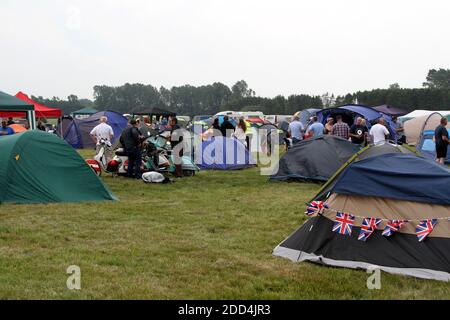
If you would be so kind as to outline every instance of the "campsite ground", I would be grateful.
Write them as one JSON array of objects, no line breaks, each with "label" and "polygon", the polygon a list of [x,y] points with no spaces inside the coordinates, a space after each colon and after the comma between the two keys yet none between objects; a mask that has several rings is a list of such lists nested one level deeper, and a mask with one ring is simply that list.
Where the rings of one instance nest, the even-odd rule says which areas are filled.
[{"label": "campsite ground", "polygon": [[[304,202],[314,195],[319,186],[315,184],[271,183],[255,169],[234,172],[203,172],[192,178],[183,179],[168,185],[150,185],[121,178],[103,177],[106,183],[119,198],[120,202],[78,204],[26,205],[2,205],[0,216],[0,298],[51,299],[80,299],[84,298],[111,299],[209,299],[450,299],[450,284],[391,275],[382,273],[381,290],[367,290],[366,283],[368,274],[363,271],[325,267],[307,263],[297,264],[271,255],[272,249],[304,221]],[[66,286],[66,268],[71,265],[81,266],[81,291],[69,291]]]}]

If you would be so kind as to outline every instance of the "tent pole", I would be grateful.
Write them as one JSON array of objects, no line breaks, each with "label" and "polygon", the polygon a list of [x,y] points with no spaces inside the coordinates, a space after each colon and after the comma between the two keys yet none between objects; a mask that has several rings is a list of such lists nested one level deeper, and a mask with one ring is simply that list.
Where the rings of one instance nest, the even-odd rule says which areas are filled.
[{"label": "tent pole", "polygon": [[31,130],[35,130],[36,128],[35,111],[33,110],[29,111],[27,111],[27,115],[29,123],[30,128]]}]

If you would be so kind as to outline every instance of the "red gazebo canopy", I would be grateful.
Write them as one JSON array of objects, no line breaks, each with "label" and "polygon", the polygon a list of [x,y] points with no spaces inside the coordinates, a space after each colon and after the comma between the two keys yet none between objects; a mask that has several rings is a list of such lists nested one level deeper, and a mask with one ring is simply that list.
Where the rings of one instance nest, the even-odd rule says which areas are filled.
[{"label": "red gazebo canopy", "polygon": [[[22,92],[18,92],[15,97],[28,103],[34,105],[35,109],[35,114],[37,118],[58,118],[62,116],[61,109],[57,108],[51,108],[44,105],[38,103],[29,98],[27,95]],[[25,113],[21,112],[0,112],[0,117],[6,118],[11,117],[25,117]]]}]

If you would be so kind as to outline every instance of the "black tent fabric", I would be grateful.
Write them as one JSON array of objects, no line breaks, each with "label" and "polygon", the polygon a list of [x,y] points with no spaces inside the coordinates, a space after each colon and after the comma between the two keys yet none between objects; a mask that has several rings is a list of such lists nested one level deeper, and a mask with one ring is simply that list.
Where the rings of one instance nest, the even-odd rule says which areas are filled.
[{"label": "black tent fabric", "polygon": [[327,135],[325,136],[312,139],[307,139],[296,144],[286,152],[286,154],[280,159],[278,169],[270,178],[272,180],[286,181],[287,180],[303,180],[326,181],[352,156],[359,151],[359,147],[344,139],[334,136]]},{"label": "black tent fabric", "polygon": [[387,115],[399,117],[400,116],[406,115],[408,112],[402,109],[393,107],[388,105],[380,105],[372,108]]},{"label": "black tent fabric", "polygon": [[320,216],[310,219],[300,228],[278,246],[274,251],[274,255],[281,256],[295,262],[308,261],[328,265],[358,269],[378,268],[386,272],[411,276],[428,279],[442,280],[446,281],[450,280],[450,258],[448,254],[450,245],[450,240],[446,238],[429,238],[426,243],[419,243],[415,235],[399,233],[395,235],[395,239],[382,236],[382,230],[376,230],[367,242],[358,241],[358,235],[361,228],[355,226],[352,232],[352,236],[342,236],[332,231],[334,222],[326,217]]}]

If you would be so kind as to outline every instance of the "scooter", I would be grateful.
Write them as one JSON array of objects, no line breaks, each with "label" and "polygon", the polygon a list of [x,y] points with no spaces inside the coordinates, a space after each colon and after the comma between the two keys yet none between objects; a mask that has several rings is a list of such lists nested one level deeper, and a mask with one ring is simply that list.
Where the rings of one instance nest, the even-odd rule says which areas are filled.
[{"label": "scooter", "polygon": [[[147,169],[151,171],[155,171],[163,173],[175,173],[175,168],[174,161],[169,141],[168,141],[170,133],[166,131],[161,134],[148,138],[144,144],[144,150],[143,154]],[[182,156],[182,168],[184,176],[193,176],[200,170],[199,167],[194,164],[190,157],[186,156]]]},{"label": "scooter", "polygon": [[[124,149],[120,148],[116,149],[114,155],[112,159],[108,161],[106,154],[108,148],[112,148],[111,142],[101,139],[100,144],[100,148],[94,159],[87,159],[86,162],[97,175],[101,176],[102,171],[115,175],[126,175],[128,168],[128,157]],[[142,172],[146,171],[145,161],[142,161],[141,168]]]}]

